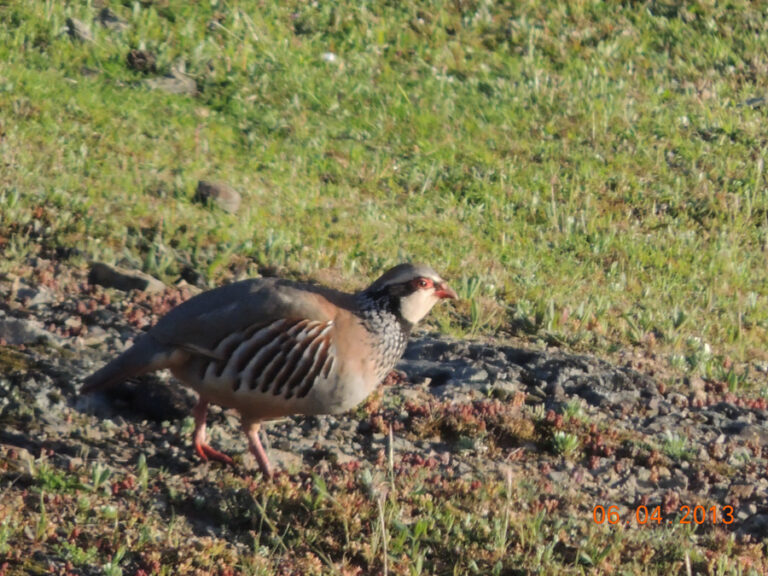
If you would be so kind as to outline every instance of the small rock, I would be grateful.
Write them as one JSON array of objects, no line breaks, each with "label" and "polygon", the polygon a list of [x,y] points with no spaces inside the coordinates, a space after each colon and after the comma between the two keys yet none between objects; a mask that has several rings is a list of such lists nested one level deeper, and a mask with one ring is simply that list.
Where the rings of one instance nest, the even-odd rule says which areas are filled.
[{"label": "small rock", "polygon": [[554,483],[558,485],[563,486],[567,485],[571,475],[569,471],[561,471],[551,470],[547,475],[548,479]]},{"label": "small rock", "polygon": [[19,288],[17,295],[17,299],[21,301],[26,308],[33,308],[46,305],[53,303],[56,299],[55,293],[52,289],[45,286],[34,287],[25,287]]},{"label": "small rock", "polygon": [[687,408],[689,404],[689,400],[685,395],[678,393],[674,392],[670,392],[666,398],[675,406],[679,408]]},{"label": "small rock", "polygon": [[16,346],[24,344],[33,344],[41,341],[48,342],[56,339],[53,334],[44,329],[42,323],[33,319],[22,319],[10,317],[2,317],[0,320],[0,341],[2,341],[7,345]]},{"label": "small rock", "polygon": [[759,108],[765,105],[766,101],[767,101],[765,97],[752,97],[744,101],[744,105],[754,108]]},{"label": "small rock", "polygon": [[71,37],[80,41],[87,42],[92,42],[93,38],[89,27],[81,21],[71,17],[66,20],[67,31],[70,36]]},{"label": "small rock", "polygon": [[170,75],[157,78],[148,79],[144,81],[149,88],[155,90],[160,90],[171,94],[194,95],[197,93],[197,85],[195,80],[174,69]]},{"label": "small rock", "polygon": [[90,327],[87,335],[83,340],[83,344],[88,347],[93,347],[102,344],[107,341],[109,336],[108,332],[98,325],[93,325],[95,326]]},{"label": "small rock", "polygon": [[634,475],[628,475],[623,482],[620,482],[617,486],[624,495],[624,502],[634,502],[637,497],[638,488],[638,484],[637,480]]},{"label": "small rock", "polygon": [[666,477],[659,482],[660,486],[664,488],[679,491],[687,490],[689,483],[687,476],[680,470],[676,469],[673,474],[669,475],[669,469],[661,468],[660,473],[660,477],[664,475],[661,472],[662,469],[667,471]]},{"label": "small rock", "polygon": [[715,444],[720,445],[724,444],[726,439],[725,435],[721,433],[716,439],[715,442]]},{"label": "small rock", "polygon": [[641,489],[646,489],[651,488],[655,486],[655,482],[651,482],[651,470],[647,468],[643,467],[638,467],[635,473],[637,486]]},{"label": "small rock", "polygon": [[292,445],[290,441],[286,438],[279,438],[275,440],[272,446],[272,449],[287,451],[292,451]]},{"label": "small rock", "polygon": [[720,414],[726,418],[734,420],[738,418],[742,412],[740,408],[732,403],[728,402],[720,402],[717,404],[710,407],[709,406],[709,410],[716,412]]},{"label": "small rock", "polygon": [[88,283],[111,287],[125,291],[134,290],[138,290],[151,293],[164,291],[165,286],[161,281],[149,275],[139,271],[126,269],[98,262],[92,264],[88,277]]},{"label": "small rock", "polygon": [[546,386],[546,391],[547,395],[556,400],[564,400],[566,396],[564,387],[561,383],[557,382],[552,382]]},{"label": "small rock", "polygon": [[392,448],[395,453],[400,454],[408,452],[418,452],[417,448],[412,442],[407,439],[397,435],[393,435],[393,444]]},{"label": "small rock", "polygon": [[728,464],[735,467],[741,467],[751,460],[751,451],[747,448],[743,446],[739,446],[734,448],[727,460]]},{"label": "small rock", "polygon": [[657,466],[657,471],[659,478],[668,478],[672,475],[671,474],[670,470],[665,466]]},{"label": "small rock", "polygon": [[748,441],[755,442],[761,447],[768,446],[768,429],[767,427],[755,424],[746,424],[740,429],[738,433],[740,436]]},{"label": "small rock", "polygon": [[485,392],[490,396],[499,398],[503,400],[508,399],[512,399],[517,393],[521,392],[520,384],[517,382],[504,379],[496,379],[491,385],[487,386]]},{"label": "small rock", "polygon": [[395,368],[406,374],[410,382],[415,383],[427,383],[431,388],[435,388],[447,385],[453,379],[453,372],[448,368],[436,362],[414,359],[401,359]]},{"label": "small rock", "polygon": [[228,213],[235,213],[239,209],[241,202],[241,197],[239,193],[231,187],[225,183],[205,181],[202,180],[198,182],[195,198],[195,200],[206,205],[213,203]]},{"label": "small rock", "polygon": [[756,514],[744,520],[738,525],[737,532],[741,535],[750,535],[756,538],[762,539],[767,532],[768,534],[768,513],[759,513],[761,514]]},{"label": "small rock", "polygon": [[484,382],[488,380],[488,374],[486,370],[472,366],[465,366],[457,370],[454,375],[454,378],[459,381],[472,382]]},{"label": "small rock", "polygon": [[108,7],[103,7],[95,19],[99,23],[106,28],[116,31],[121,31],[128,28],[128,24],[120,18]]}]

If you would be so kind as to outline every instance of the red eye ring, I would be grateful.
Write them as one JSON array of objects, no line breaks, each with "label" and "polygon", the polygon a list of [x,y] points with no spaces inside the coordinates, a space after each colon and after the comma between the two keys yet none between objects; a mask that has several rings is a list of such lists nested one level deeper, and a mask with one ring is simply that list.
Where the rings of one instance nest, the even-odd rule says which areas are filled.
[{"label": "red eye ring", "polygon": [[419,289],[425,289],[433,286],[433,283],[430,279],[421,277],[415,280],[415,286]]}]

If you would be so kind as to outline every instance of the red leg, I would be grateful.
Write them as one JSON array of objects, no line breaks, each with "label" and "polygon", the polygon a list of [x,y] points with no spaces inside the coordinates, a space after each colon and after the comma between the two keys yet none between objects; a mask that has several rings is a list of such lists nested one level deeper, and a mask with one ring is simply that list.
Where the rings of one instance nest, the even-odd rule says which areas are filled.
[{"label": "red leg", "polygon": [[251,423],[243,423],[243,429],[247,436],[249,443],[249,449],[257,461],[261,470],[265,477],[270,478],[272,474],[271,468],[265,451],[261,443],[259,435],[260,423],[258,422],[253,422]]},{"label": "red leg", "polygon": [[197,453],[204,461],[213,460],[219,461],[227,464],[234,465],[234,461],[227,455],[214,449],[207,444],[206,439],[206,421],[208,401],[201,397],[192,412],[195,421],[194,442],[194,446]]}]

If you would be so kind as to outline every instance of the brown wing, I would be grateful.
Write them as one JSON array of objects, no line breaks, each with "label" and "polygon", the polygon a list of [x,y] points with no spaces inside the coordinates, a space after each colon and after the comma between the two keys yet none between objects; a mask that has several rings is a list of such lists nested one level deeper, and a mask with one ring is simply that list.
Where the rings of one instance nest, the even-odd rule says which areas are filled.
[{"label": "brown wing", "polygon": [[203,293],[177,307],[165,316],[148,332],[159,342],[170,347],[177,347],[198,354],[212,354],[214,349],[230,335],[246,331],[254,327],[265,326],[280,320],[291,319],[303,319],[322,322],[333,320],[340,309],[354,305],[350,295],[276,279],[255,279],[235,283]]},{"label": "brown wing", "polygon": [[306,397],[318,377],[328,377],[336,363],[334,340],[334,322],[283,318],[264,324],[255,324],[244,330],[229,334],[224,338],[207,354],[201,356],[193,350],[188,350],[197,357],[197,377],[200,382],[231,382],[234,391],[245,390],[286,399]]}]

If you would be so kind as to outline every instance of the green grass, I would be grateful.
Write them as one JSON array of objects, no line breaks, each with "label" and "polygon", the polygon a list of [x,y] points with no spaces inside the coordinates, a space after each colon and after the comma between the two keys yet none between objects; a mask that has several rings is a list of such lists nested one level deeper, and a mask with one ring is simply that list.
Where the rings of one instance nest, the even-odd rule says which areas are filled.
[{"label": "green grass", "polygon": [[[209,286],[266,268],[305,278],[326,267],[340,270],[347,287],[360,286],[385,267],[404,259],[428,260],[454,282],[466,298],[455,313],[442,311],[435,321],[458,336],[506,330],[585,349],[609,351],[631,346],[666,357],[683,352],[693,337],[709,345],[716,362],[765,360],[768,193],[763,175],[766,143],[763,133],[766,105],[744,103],[764,93],[760,62],[767,35],[759,5],[739,1],[726,8],[703,2],[623,6],[596,2],[561,4],[399,3],[392,5],[269,3],[255,8],[243,2],[162,2],[113,7],[129,28],[112,32],[91,21],[98,10],[89,3],[12,3],[0,8],[0,115],[4,164],[0,177],[3,271],[17,270],[32,255],[65,257],[78,266],[91,259],[124,262],[173,282],[185,268],[198,269]],[[182,68],[198,83],[198,96],[178,96],[146,89],[143,75],[126,67],[126,54],[135,47],[154,52],[160,73]],[[244,206],[235,217],[191,201],[200,178],[225,179],[245,194]],[[92,25],[94,43],[74,42],[63,30],[70,15]]]},{"label": "green grass", "polygon": [[664,439],[663,448],[663,452],[673,459],[675,460],[688,459],[692,456],[691,449],[688,445],[688,439],[684,436],[679,435],[668,431]]},{"label": "green grass", "polygon": [[[100,2],[5,2],[0,5],[0,273],[29,277],[33,257],[53,258],[83,269],[91,259],[117,262],[147,271],[170,284],[191,268],[210,286],[270,269],[297,278],[320,278],[331,268],[340,288],[359,288],[388,266],[407,259],[428,261],[449,279],[463,301],[435,311],[432,323],[455,336],[512,335],[606,355],[630,349],[677,374],[698,374],[737,390],[766,394],[763,373],[768,316],[768,190],[765,175],[767,103],[750,101],[765,94],[768,15],[764,4],[745,2],[453,2],[332,3],[157,0],[109,3],[128,26],[119,32],[93,24]],[[234,519],[255,532],[252,558],[236,558],[230,547],[186,563],[224,562],[245,573],[270,573],[284,555],[310,573],[363,565],[379,568],[385,541],[392,573],[441,572],[451,562],[460,573],[509,573],[519,567],[553,573],[565,565],[573,572],[625,563],[642,572],[648,553],[660,569],[681,570],[687,534],[659,543],[651,530],[627,541],[618,532],[536,510],[534,497],[515,492],[526,511],[472,512],[510,499],[506,479],[489,478],[478,490],[425,502],[417,480],[360,502],[361,490],[343,489],[355,476],[310,494],[290,484],[259,488]],[[117,574],[125,558],[167,572],[176,560],[164,552],[190,535],[183,520],[162,527],[163,542],[157,542],[158,521],[143,495],[160,473],[137,463],[137,494],[110,508],[111,471],[96,466],[66,474],[41,466],[30,473],[40,494],[63,497],[67,522],[97,524],[104,542],[58,534],[60,556],[77,565],[98,562],[104,573]],[[156,54],[159,75],[181,68],[197,82],[198,95],[173,95],[147,89],[144,75],[126,66],[128,51],[141,48]],[[39,497],[6,504],[30,522],[32,539],[0,515],[0,553],[15,541],[49,542],[54,524],[49,506]],[[243,206],[236,216],[193,202],[198,179],[224,180],[243,193]],[[74,41],[65,32],[68,16],[91,25],[93,43]],[[324,539],[329,530],[342,541],[362,537],[367,544],[350,558]],[[120,521],[144,536],[130,553],[121,548]],[[188,487],[165,496],[169,515],[176,504],[195,506]],[[580,438],[564,431],[557,452],[578,452]],[[360,508],[359,526],[344,525],[342,507],[354,504]],[[296,510],[299,527],[261,510]],[[463,550],[448,557],[441,543],[459,538]],[[670,457],[685,457],[685,447],[670,441],[664,448]],[[727,561],[711,573],[740,573],[740,564]],[[235,478],[233,495],[245,490],[246,480]],[[562,531],[579,534],[572,543],[559,540]],[[410,517],[426,508],[425,524]]]},{"label": "green grass", "polygon": [[[17,269],[31,254],[63,255],[78,265],[90,259],[124,261],[171,282],[191,266],[211,285],[267,268],[306,278],[322,268],[338,268],[348,286],[359,286],[387,266],[404,259],[427,259],[454,281],[466,298],[456,313],[443,312],[436,322],[459,335],[506,331],[531,334],[575,347],[608,351],[629,346],[666,354],[683,351],[693,337],[709,345],[716,359],[765,360],[768,190],[763,179],[765,106],[744,104],[763,93],[759,60],[767,36],[759,8],[745,1],[727,9],[705,3],[624,7],[601,3],[486,5],[475,3],[402,3],[378,6],[285,4],[254,7],[242,2],[167,2],[113,7],[129,27],[112,32],[91,21],[98,9],[89,3],[12,3],[0,9],[0,99],[5,165],[0,182],[4,271]],[[143,75],[126,67],[126,54],[135,47],[155,53],[160,74],[182,68],[198,83],[198,96],[176,96],[146,89]],[[194,187],[200,178],[225,179],[245,194],[244,208],[235,217],[193,203]],[[94,43],[75,42],[63,30],[70,15],[92,25]]]},{"label": "green grass", "polygon": [[553,437],[553,448],[556,454],[560,454],[566,457],[573,455],[579,448],[579,440],[578,436],[559,430],[554,432]]}]

